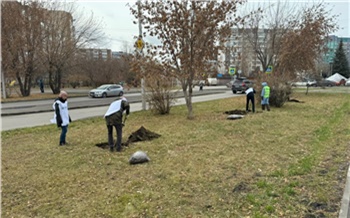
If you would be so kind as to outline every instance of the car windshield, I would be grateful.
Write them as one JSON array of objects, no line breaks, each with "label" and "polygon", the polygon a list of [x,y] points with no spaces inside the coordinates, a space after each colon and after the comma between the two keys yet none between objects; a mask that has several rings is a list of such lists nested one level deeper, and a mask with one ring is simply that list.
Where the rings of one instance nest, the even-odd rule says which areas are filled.
[{"label": "car windshield", "polygon": [[235,80],[235,83],[240,83],[245,82],[246,83],[250,83],[250,81],[245,79],[244,79],[239,78]]},{"label": "car windshield", "polygon": [[109,86],[110,85],[104,85],[100,86],[97,88],[95,89],[102,90],[107,89]]}]

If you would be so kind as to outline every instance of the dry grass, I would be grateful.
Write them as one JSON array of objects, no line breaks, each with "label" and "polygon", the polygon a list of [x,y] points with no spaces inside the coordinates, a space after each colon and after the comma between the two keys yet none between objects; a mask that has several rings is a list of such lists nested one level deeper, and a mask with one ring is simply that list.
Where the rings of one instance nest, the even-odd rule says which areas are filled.
[{"label": "dry grass", "polygon": [[[169,116],[154,116],[147,112],[136,112],[129,116],[124,132],[124,140],[141,126],[162,135],[159,139],[132,144],[121,153],[114,153],[98,148],[95,144],[107,141],[107,132],[103,119],[97,118],[74,122],[70,125],[67,138],[71,145],[64,147],[57,146],[60,131],[53,125],[2,132],[2,217],[296,217],[317,216],[336,217],[339,210],[347,164],[349,160],[350,134],[349,118],[350,96],[345,94],[321,94],[311,93],[307,96],[300,93],[293,97],[306,102],[305,104],[288,103],[282,108],[272,108],[271,112],[251,114],[240,120],[227,120],[224,111],[244,108],[245,99],[242,97],[194,104],[195,120],[186,120],[186,106],[178,106],[172,109]],[[128,165],[128,158],[138,150],[143,150],[150,156],[151,162],[140,165]]]},{"label": "dry grass", "polygon": [[[36,89],[32,89],[31,92],[30,96],[22,97],[20,94],[19,88],[14,89],[16,90],[12,90],[10,96],[8,96],[5,100],[2,95],[1,98],[1,103],[19,101],[37,100],[44,99],[53,99],[57,98],[58,94],[53,94],[51,90],[47,88],[44,93],[40,93],[36,87]],[[88,96],[88,90],[93,88],[86,87],[82,87],[84,88],[77,88],[73,90],[73,92],[68,93],[69,95],[69,97],[75,97]],[[86,89],[86,92],[81,92],[79,91],[80,89],[85,91]],[[73,88],[69,89],[72,90],[72,89]]]},{"label": "dry grass", "polygon": [[[1,103],[8,102],[23,101],[34,100],[49,99],[53,99],[57,98],[58,94],[46,93],[34,93],[27,97],[25,97],[13,96],[5,99],[1,99]],[[72,93],[74,94],[69,94],[69,97],[78,97],[87,96],[87,94],[81,93],[83,94],[77,93]]]}]

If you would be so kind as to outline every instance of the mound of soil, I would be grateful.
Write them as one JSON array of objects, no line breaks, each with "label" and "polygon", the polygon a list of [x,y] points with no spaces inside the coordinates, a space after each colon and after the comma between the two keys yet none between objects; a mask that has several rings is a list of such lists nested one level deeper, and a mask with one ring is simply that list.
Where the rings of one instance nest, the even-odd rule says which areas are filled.
[{"label": "mound of soil", "polygon": [[288,99],[288,102],[303,103],[306,103],[304,101],[300,101],[296,99]]},{"label": "mound of soil", "polygon": [[231,115],[233,114],[238,115],[245,115],[248,113],[244,110],[240,110],[236,109],[237,110],[226,111],[223,113]]},{"label": "mound of soil", "polygon": [[[146,141],[151,140],[157,138],[159,138],[161,135],[158,134],[148,130],[142,126],[138,129],[138,130],[134,132],[129,136],[127,141],[126,142],[122,142],[122,146],[128,146],[130,142],[131,143],[142,141]],[[104,143],[99,143],[95,145],[103,149],[109,149],[109,147],[108,142],[102,142]]]},{"label": "mound of soil", "polygon": [[158,134],[150,131],[145,128],[142,125],[137,131],[132,133],[128,138],[127,143],[126,141],[126,146],[130,143],[132,143],[140,141],[145,141],[152,140],[156,138],[159,138],[161,135]]}]

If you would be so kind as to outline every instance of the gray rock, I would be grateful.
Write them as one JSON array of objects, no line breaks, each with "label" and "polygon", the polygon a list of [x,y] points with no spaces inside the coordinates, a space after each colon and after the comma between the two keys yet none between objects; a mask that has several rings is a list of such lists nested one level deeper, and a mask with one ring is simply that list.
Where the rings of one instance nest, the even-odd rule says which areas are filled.
[{"label": "gray rock", "polygon": [[130,157],[129,162],[131,164],[137,164],[146,162],[150,161],[150,159],[145,152],[141,151],[138,151],[136,152]]},{"label": "gray rock", "polygon": [[230,115],[226,118],[231,120],[240,119],[244,117],[243,115],[234,114]]}]

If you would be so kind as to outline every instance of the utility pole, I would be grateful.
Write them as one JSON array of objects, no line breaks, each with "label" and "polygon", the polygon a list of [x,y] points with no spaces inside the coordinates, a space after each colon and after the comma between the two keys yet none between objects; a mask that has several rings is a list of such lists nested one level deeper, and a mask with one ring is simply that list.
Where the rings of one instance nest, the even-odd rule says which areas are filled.
[{"label": "utility pole", "polygon": [[[143,76],[141,79],[141,87],[142,103],[142,110],[146,110],[146,106],[145,93],[145,80]],[[142,40],[142,26],[141,21],[142,23],[141,16],[141,0],[138,0],[138,11],[139,21],[138,19],[139,25],[139,40]],[[140,51],[141,57],[143,57],[143,49],[142,47]],[[141,71],[142,73],[142,68]]]},{"label": "utility pole", "polygon": [[[1,71],[1,84],[2,90],[1,90],[3,95],[3,99],[6,99],[6,91],[5,82],[4,73],[2,69]],[[0,63],[2,63],[2,59],[0,56]],[[2,66],[0,67],[2,68]]]}]

